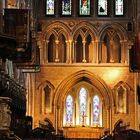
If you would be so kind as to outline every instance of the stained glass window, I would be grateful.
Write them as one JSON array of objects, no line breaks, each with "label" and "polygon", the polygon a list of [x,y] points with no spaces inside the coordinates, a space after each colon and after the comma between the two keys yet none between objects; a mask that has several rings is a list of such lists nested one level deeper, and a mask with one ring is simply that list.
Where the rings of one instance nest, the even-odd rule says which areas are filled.
[{"label": "stained glass window", "polygon": [[100,100],[98,96],[96,94],[93,98],[93,125],[97,125],[96,126],[100,125],[100,114],[101,110],[100,105]]},{"label": "stained glass window", "polygon": [[62,0],[62,15],[71,15],[71,0]]},{"label": "stained glass window", "polygon": [[83,124],[82,125],[86,124],[86,117],[84,116],[86,116],[87,102],[87,92],[85,88],[81,88],[80,90],[79,97],[79,105],[80,109],[79,116],[79,124]]},{"label": "stained glass window", "polygon": [[90,0],[80,0],[79,5],[80,9],[79,7],[80,12],[79,10],[80,14],[81,15],[90,15]]},{"label": "stained glass window", "polygon": [[46,15],[54,15],[54,0],[46,0]]},{"label": "stained glass window", "polygon": [[123,15],[123,0],[115,0],[115,15]]},{"label": "stained glass window", "polygon": [[66,99],[66,124],[69,125],[73,124],[73,99],[71,95],[68,95]]},{"label": "stained glass window", "polygon": [[98,15],[107,15],[107,8],[108,4],[107,6],[107,0],[98,0]]}]

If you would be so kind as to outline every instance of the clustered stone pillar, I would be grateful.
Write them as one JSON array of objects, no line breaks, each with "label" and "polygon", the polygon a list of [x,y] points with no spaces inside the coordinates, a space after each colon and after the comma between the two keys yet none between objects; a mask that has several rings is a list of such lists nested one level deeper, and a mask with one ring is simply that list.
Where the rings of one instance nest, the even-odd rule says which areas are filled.
[{"label": "clustered stone pillar", "polygon": [[11,112],[10,107],[11,99],[7,97],[0,97],[0,131],[6,134],[8,134],[10,131],[11,117]]},{"label": "clustered stone pillar", "polygon": [[85,63],[86,63],[85,53],[85,49],[86,41],[84,41],[86,40],[82,41],[83,45],[83,58],[82,62]]},{"label": "clustered stone pillar", "polygon": [[59,44],[59,40],[55,40],[56,46],[56,51],[55,62],[59,62],[58,49],[59,45],[58,47]]}]

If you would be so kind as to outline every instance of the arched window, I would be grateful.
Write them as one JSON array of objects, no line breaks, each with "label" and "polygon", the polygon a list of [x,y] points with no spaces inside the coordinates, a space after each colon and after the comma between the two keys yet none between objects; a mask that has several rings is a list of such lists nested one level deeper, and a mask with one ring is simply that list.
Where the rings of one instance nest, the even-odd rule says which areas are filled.
[{"label": "arched window", "polygon": [[90,15],[90,0],[80,0],[79,5],[80,9],[79,7],[79,14],[82,15]]},{"label": "arched window", "polygon": [[93,106],[92,110],[93,108],[92,114],[93,112],[93,117],[92,124],[95,126],[101,126],[101,119],[102,121],[101,116],[102,109],[101,106],[101,102],[99,96],[95,95],[93,98]]},{"label": "arched window", "polygon": [[115,0],[115,15],[120,16],[121,16],[124,14],[123,10],[124,10],[123,6],[124,8],[124,1],[122,0]]},{"label": "arched window", "polygon": [[[104,112],[103,113],[102,105],[102,101],[100,96],[98,95],[98,91],[96,92],[95,90],[93,91],[97,93],[95,94],[88,91],[92,91],[87,87],[85,85],[85,87],[80,85],[80,89],[78,86],[78,89],[70,91],[70,93],[68,94],[64,103],[63,125],[67,127],[74,126],[88,126],[97,127],[101,127],[103,123],[102,117]],[[77,95],[74,94],[77,93]]]},{"label": "arched window", "polygon": [[66,117],[65,115],[66,119],[66,125],[72,125],[73,123],[73,99],[71,95],[68,95],[66,99]]},{"label": "arched window", "polygon": [[86,111],[87,109],[87,92],[85,88],[81,88],[79,94],[79,124],[85,125],[86,123],[87,125],[86,117],[85,117],[87,113]]},{"label": "arched window", "polygon": [[54,15],[54,0],[46,0],[46,15]]},{"label": "arched window", "polygon": [[62,0],[62,15],[71,15],[71,0]]},{"label": "arched window", "polygon": [[108,8],[108,5],[107,0],[98,0],[98,15],[107,15],[108,13],[107,14],[108,9],[107,11]]}]

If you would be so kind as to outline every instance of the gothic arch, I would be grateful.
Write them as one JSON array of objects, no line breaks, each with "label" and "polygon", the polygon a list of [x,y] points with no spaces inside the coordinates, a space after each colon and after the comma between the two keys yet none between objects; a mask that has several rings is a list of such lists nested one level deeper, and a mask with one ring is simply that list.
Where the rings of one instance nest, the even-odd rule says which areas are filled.
[{"label": "gothic arch", "polygon": [[110,89],[109,88],[102,79],[101,79],[92,73],[88,71],[82,70],[83,71],[79,71],[71,75],[62,81],[58,87],[55,92],[55,96],[54,97],[53,102],[55,106],[58,106],[62,104],[63,100],[64,99],[68,92],[73,86],[81,81],[85,81],[91,84],[97,88],[101,92],[102,96],[104,99],[105,104],[109,107],[110,107],[110,106],[113,102],[112,94]]},{"label": "gothic arch", "polygon": [[[52,99],[54,92],[54,86],[47,80],[45,81],[39,85],[38,85],[37,89],[39,94],[38,98],[40,101],[40,113],[42,114],[49,112],[47,113],[52,112]],[[49,104],[48,102],[49,108],[48,106],[47,112],[44,110],[46,110],[45,107],[45,101],[42,99],[46,99],[47,98],[49,99]],[[45,94],[45,89],[47,86],[50,90],[49,91],[51,92],[47,93],[49,92],[46,93],[47,95],[45,95]],[[46,97],[44,96],[48,96]]]},{"label": "gothic arch", "polygon": [[63,115],[62,115],[63,110],[64,100],[66,97],[68,93],[72,88],[73,87],[78,83],[82,81],[84,81],[90,84],[94,87],[99,91],[102,98],[102,102],[104,107],[105,114],[104,115],[105,118],[104,119],[105,127],[109,127],[112,128],[111,120],[108,124],[106,123],[106,118],[110,118],[110,116],[113,104],[113,99],[111,89],[107,86],[105,82],[96,75],[90,72],[85,70],[81,70],[69,76],[63,80],[55,91],[55,94],[53,99],[54,109],[55,114],[58,114],[55,119],[58,120],[59,120],[55,127],[60,129],[62,128],[62,121]]},{"label": "gothic arch", "polygon": [[74,40],[75,42],[80,34],[81,37],[83,41],[84,39],[84,34],[81,30],[78,32],[79,33],[75,35]]},{"label": "gothic arch", "polygon": [[52,23],[50,23],[50,24],[45,26],[43,29],[44,33],[43,31],[43,35],[47,41],[50,35],[51,33],[52,35],[52,30],[55,32],[57,37],[61,34],[63,33],[64,37],[65,35],[66,40],[70,40],[71,38],[71,33],[70,35],[71,31],[67,25],[61,22],[56,21]]},{"label": "gothic arch", "polygon": [[77,33],[78,35],[81,31],[84,36],[82,37],[86,38],[87,35],[90,34],[92,38],[92,40],[96,40],[97,32],[95,28],[94,28],[92,24],[86,22],[82,22],[78,24],[73,28],[73,40],[76,40],[77,36]]},{"label": "gothic arch", "polygon": [[121,85],[122,85],[128,89],[130,92],[131,88],[126,82],[122,81],[118,82],[114,87],[114,89],[115,89]]},{"label": "gothic arch", "polygon": [[130,86],[126,83],[122,81],[119,82],[115,85],[113,90],[114,92],[115,108],[116,108],[115,111],[117,113],[128,113],[129,109],[128,111],[128,101],[129,91],[131,90]]},{"label": "gothic arch", "polygon": [[101,41],[103,41],[103,39],[109,29],[114,30],[112,31],[116,31],[113,33],[116,33],[117,32],[120,39],[121,40],[128,40],[128,35],[125,29],[124,30],[124,26],[123,28],[120,24],[117,23],[113,23],[115,24],[107,24],[102,27],[99,33],[99,38],[97,38]]},{"label": "gothic arch", "polygon": [[41,88],[47,86],[45,85],[49,85],[53,90],[54,88],[54,87],[52,83],[49,81],[47,80],[43,82],[38,85],[37,89],[39,90]]},{"label": "gothic arch", "polygon": [[[55,39],[57,39],[58,38],[57,33],[53,28],[50,33],[49,31],[48,34],[46,33],[45,33],[43,37],[45,41],[46,40],[49,40],[50,36],[53,35],[54,35]],[[46,34],[48,35],[46,37]]]},{"label": "gothic arch", "polygon": [[[122,63],[128,61],[128,46],[127,48],[128,36],[126,30],[120,24],[116,23],[113,24],[105,25],[100,29],[98,41],[100,42],[99,49],[99,60],[102,64],[103,61],[101,60],[107,60],[104,62],[111,63]],[[105,47],[102,46],[106,45],[105,46]]]}]

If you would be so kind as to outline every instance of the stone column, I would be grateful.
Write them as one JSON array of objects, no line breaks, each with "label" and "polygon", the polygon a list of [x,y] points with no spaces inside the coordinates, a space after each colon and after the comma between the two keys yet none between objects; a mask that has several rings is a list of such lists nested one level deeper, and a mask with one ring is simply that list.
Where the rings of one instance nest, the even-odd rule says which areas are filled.
[{"label": "stone column", "polygon": [[69,62],[71,65],[72,61],[72,47],[73,41],[71,40],[69,40]]},{"label": "stone column", "polygon": [[43,64],[46,64],[48,61],[47,62],[48,58],[48,53],[46,52],[47,48],[46,49],[47,45],[47,42],[44,38],[43,43]]},{"label": "stone column", "polygon": [[128,52],[127,56],[128,60],[127,58],[128,62],[127,62],[130,66],[129,62],[130,64],[129,56],[129,52],[132,47],[133,47],[134,43],[130,41],[127,42],[128,47],[126,48],[127,50],[127,54]]},{"label": "stone column", "polygon": [[69,41],[65,41],[66,43],[66,63],[69,63],[70,59],[70,48]]},{"label": "stone column", "polygon": [[120,43],[121,45],[121,63],[124,63],[124,43],[121,39]]},{"label": "stone column", "polygon": [[75,53],[76,53],[75,50],[75,46],[77,42],[78,41],[73,41],[72,52],[72,62],[76,62]]},{"label": "stone column", "polygon": [[56,131],[55,133],[57,136],[58,132],[58,106],[56,106],[55,113],[55,129]]},{"label": "stone column", "polygon": [[44,59],[45,63],[48,63],[48,52],[49,54],[48,50],[48,46],[49,40],[46,40],[44,48],[44,54],[45,58]]},{"label": "stone column", "polygon": [[107,110],[108,114],[107,112],[108,116],[108,119],[107,120],[109,121],[107,125],[107,128],[110,128],[110,132],[112,132],[113,128],[112,127],[112,111],[111,106],[107,106]]},{"label": "stone column", "polygon": [[124,47],[124,63],[128,64],[129,60],[129,48],[127,40],[125,40],[123,41]]},{"label": "stone column", "polygon": [[114,41],[110,40],[110,63],[113,63],[114,62],[113,51],[113,42]]},{"label": "stone column", "polygon": [[55,62],[59,62],[58,53],[58,48],[59,40],[55,40],[56,46],[55,52],[56,50]]},{"label": "stone column", "polygon": [[9,130],[10,132],[11,118],[11,114],[10,105],[9,104],[11,103],[11,99],[7,97],[0,97],[0,131],[2,131],[6,133],[8,133]]},{"label": "stone column", "polygon": [[85,54],[85,49],[86,41],[84,41],[86,40],[82,41],[83,45],[83,58],[82,62],[85,63],[86,63]]}]

